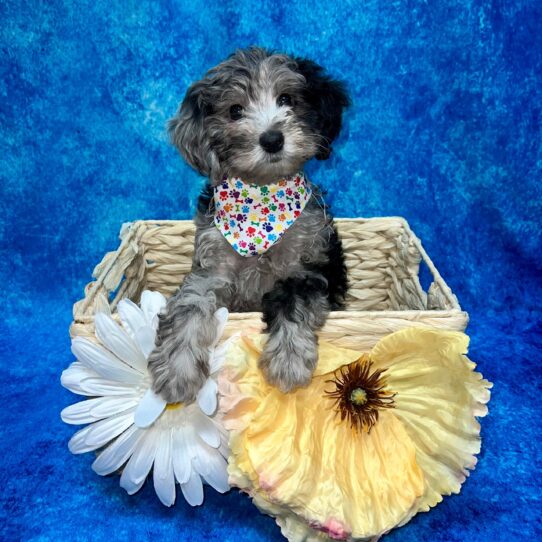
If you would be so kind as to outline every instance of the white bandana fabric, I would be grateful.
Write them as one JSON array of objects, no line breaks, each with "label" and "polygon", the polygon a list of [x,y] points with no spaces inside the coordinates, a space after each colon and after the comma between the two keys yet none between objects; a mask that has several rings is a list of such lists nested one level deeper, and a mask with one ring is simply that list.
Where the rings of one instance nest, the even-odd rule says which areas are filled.
[{"label": "white bandana fabric", "polygon": [[280,180],[273,184],[263,185],[245,183],[239,178],[227,178],[214,188],[214,198],[215,210],[214,221],[216,226],[237,253],[246,257],[259,255],[264,253],[279,240],[300,215],[311,196],[312,191],[305,178],[304,173],[300,173]]}]

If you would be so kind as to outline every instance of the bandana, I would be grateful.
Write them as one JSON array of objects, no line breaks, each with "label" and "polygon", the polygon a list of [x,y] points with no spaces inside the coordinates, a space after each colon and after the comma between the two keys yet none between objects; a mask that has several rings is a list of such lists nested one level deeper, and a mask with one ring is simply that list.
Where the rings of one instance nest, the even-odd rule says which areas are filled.
[{"label": "bandana", "polygon": [[245,183],[239,178],[227,178],[214,188],[214,200],[215,208],[214,223],[236,252],[245,257],[261,255],[279,240],[300,215],[311,195],[311,189],[303,173],[298,174],[284,178],[275,183],[263,186]]}]

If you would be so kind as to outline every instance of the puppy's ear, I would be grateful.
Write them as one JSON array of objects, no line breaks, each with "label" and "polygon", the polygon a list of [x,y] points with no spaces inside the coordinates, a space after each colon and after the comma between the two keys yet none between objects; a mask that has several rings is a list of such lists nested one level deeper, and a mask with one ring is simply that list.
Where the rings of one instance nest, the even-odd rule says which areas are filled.
[{"label": "puppy's ear", "polygon": [[206,85],[206,80],[194,83],[190,86],[182,103],[176,115],[168,123],[168,130],[173,143],[188,163],[202,175],[209,176],[217,169],[218,163],[216,155],[211,148],[204,125],[205,116],[212,113],[212,106],[204,102],[204,92]]},{"label": "puppy's ear", "polygon": [[304,98],[307,104],[312,108],[314,115],[314,128],[322,137],[321,147],[316,155],[317,159],[324,160],[328,158],[332,150],[331,143],[339,134],[342,124],[342,116],[344,108],[350,105],[350,100],[344,84],[327,76],[323,68],[311,60],[296,58],[297,70],[306,80],[304,92]]}]

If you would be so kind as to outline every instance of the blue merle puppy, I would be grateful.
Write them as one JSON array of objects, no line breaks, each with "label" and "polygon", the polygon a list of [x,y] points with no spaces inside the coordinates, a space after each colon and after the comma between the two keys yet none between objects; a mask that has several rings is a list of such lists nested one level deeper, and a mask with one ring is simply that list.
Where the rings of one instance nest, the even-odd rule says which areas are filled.
[{"label": "blue merle puppy", "polygon": [[347,287],[347,280],[342,247],[332,219],[317,188],[307,180],[304,185],[310,197],[302,210],[280,238],[265,251],[249,257],[236,251],[216,225],[215,189],[228,179],[238,179],[255,186],[269,187],[282,179],[300,178],[305,163],[312,158],[327,159],[332,151],[331,144],[341,129],[343,111],[350,101],[342,83],[332,79],[314,62],[257,48],[237,51],[190,86],[176,116],[168,123],[172,140],[188,163],[210,180],[199,199],[196,221],[196,235],[192,269],[160,317],[155,349],[148,360],[154,389],[169,402],[192,402],[209,374],[208,353],[216,333],[215,310],[223,305],[231,311],[262,311],[269,336],[260,360],[260,367],[268,382],[286,392],[309,383],[317,362],[317,330],[324,324],[328,311],[342,308]]}]

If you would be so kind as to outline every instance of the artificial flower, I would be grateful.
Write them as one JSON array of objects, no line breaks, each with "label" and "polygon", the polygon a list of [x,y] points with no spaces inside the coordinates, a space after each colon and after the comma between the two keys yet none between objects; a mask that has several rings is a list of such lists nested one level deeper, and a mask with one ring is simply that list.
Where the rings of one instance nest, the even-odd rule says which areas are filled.
[{"label": "artificial flower", "polygon": [[418,512],[427,510],[442,500],[442,496],[458,492],[470,469],[474,468],[480,447],[479,426],[476,417],[486,415],[490,384],[474,371],[475,366],[465,355],[469,338],[461,333],[422,328],[408,328],[384,337],[365,355],[320,341],[318,366],[308,387],[286,394],[267,384],[256,365],[264,340],[261,336],[244,337],[229,348],[226,365],[219,378],[220,408],[224,413],[224,425],[230,432],[229,482],[248,492],[261,510],[275,517],[285,536],[291,541],[350,540],[376,540],[391,529],[405,523]]},{"label": "artificial flower", "polygon": [[141,297],[141,308],[126,298],[117,305],[122,327],[108,314],[100,312],[95,315],[96,342],[80,336],[72,339],[72,351],[77,359],[62,375],[61,384],[74,393],[92,398],[67,407],[61,413],[62,419],[69,424],[90,424],[73,435],[69,443],[70,452],[77,454],[98,450],[98,455],[91,468],[100,475],[107,475],[122,469],[120,484],[130,495],[141,489],[152,467],[155,492],[163,504],[170,507],[176,500],[176,480],[187,502],[194,506],[203,502],[202,479],[221,493],[229,489],[227,477],[227,436],[217,412],[217,391],[216,374],[224,361],[226,345],[217,346],[227,319],[227,309],[219,309],[215,314],[217,329],[216,339],[210,351],[210,376],[198,394],[196,402],[189,404],[168,404],[150,390],[151,380],[146,361],[154,346],[159,313],[167,301],[159,292],[144,291]]}]

